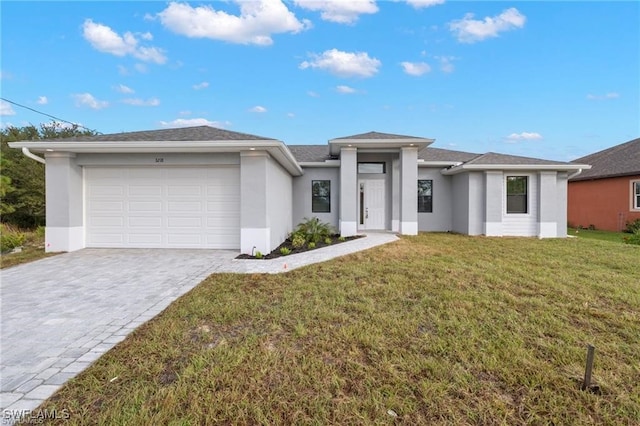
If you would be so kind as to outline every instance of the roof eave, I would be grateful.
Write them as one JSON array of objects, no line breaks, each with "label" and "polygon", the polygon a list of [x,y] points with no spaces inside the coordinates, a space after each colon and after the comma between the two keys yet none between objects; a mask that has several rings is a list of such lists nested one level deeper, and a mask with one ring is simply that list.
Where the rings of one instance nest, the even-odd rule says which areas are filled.
[{"label": "roof eave", "polygon": [[568,171],[587,170],[591,168],[591,165],[579,164],[508,164],[492,164],[488,165],[470,164],[463,164],[451,168],[442,170],[442,174],[447,175],[452,175],[470,171],[490,171],[494,170],[507,171],[523,171],[527,170],[538,171]]},{"label": "roof eave", "polygon": [[393,139],[335,139],[329,140],[330,154],[335,155],[340,153],[341,148],[345,147],[362,149],[389,148],[393,148],[398,149],[404,147],[415,147],[419,151],[425,148],[434,142],[436,139],[416,138],[395,138]]}]

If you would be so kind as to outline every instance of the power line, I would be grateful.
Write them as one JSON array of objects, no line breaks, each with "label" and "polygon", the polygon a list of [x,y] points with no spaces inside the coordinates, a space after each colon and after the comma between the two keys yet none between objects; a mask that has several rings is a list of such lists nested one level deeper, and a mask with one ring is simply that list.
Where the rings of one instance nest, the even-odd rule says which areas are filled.
[{"label": "power line", "polygon": [[65,120],[41,111],[35,109],[25,105],[20,104],[16,102],[10,100],[0,96],[0,99],[11,104],[19,107],[24,108],[39,114],[46,116],[55,120],[69,124],[89,131],[98,134],[102,133],[92,129],[88,128],[82,125]]}]

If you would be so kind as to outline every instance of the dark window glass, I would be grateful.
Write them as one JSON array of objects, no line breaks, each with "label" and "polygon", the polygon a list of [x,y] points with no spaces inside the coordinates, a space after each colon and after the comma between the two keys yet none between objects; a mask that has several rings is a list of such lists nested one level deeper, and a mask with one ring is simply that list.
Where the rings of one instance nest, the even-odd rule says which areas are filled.
[{"label": "dark window glass", "polygon": [[382,174],[386,173],[386,163],[382,162],[377,163],[358,163],[358,173],[371,174]]},{"label": "dark window glass", "polygon": [[432,180],[418,180],[418,212],[432,213],[433,209],[433,184]]},{"label": "dark window glass", "polygon": [[523,214],[528,213],[528,204],[527,206],[528,199],[527,195],[528,187],[528,177],[524,176],[507,176],[507,213],[514,214]]},{"label": "dark window glass", "polygon": [[331,192],[331,180],[312,180],[312,212],[317,213],[331,212],[331,202],[330,198]]}]

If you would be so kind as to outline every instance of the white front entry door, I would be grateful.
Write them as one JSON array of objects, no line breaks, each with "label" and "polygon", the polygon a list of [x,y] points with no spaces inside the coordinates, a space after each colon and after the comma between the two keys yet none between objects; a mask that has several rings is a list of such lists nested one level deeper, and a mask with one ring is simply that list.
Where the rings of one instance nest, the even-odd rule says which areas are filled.
[{"label": "white front entry door", "polygon": [[384,230],[386,221],[385,188],[385,181],[380,179],[364,179],[359,181],[359,201],[358,205],[359,211],[359,229],[372,230]]}]

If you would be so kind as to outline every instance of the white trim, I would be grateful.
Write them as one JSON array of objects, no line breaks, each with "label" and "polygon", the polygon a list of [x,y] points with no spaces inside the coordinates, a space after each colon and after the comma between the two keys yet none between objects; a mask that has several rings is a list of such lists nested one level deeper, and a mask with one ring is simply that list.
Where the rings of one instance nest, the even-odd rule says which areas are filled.
[{"label": "white trim", "polygon": [[57,227],[45,226],[45,252],[69,252],[79,250],[85,248],[84,226],[68,227]]},{"label": "white trim", "polygon": [[241,253],[246,254],[254,254],[258,251],[265,255],[271,252],[270,243],[270,228],[241,228],[240,233],[240,237]]},{"label": "white trim", "polygon": [[400,233],[403,235],[417,235],[418,233],[418,222],[409,222],[403,221],[405,222],[400,222]]},{"label": "white trim", "polygon": [[640,186],[640,180],[630,180],[631,199],[630,200],[630,211],[635,212],[636,212],[640,211],[640,204],[636,205],[636,201],[638,200],[636,194],[636,184],[639,188]]},{"label": "white trim", "polygon": [[500,170],[509,171],[507,170],[520,171],[535,171],[544,170],[555,171],[586,170],[591,168],[591,166],[582,164],[537,164],[493,164],[489,165],[475,164],[464,164],[450,168],[441,170],[442,175],[452,175],[468,171]]},{"label": "white trim", "polygon": [[422,159],[418,159],[417,163],[419,168],[420,167],[440,167],[457,166],[463,163],[456,161],[426,161]]},{"label": "white trim", "polygon": [[391,222],[391,231],[394,232],[399,232],[400,228],[400,221],[397,219],[393,219]]},{"label": "white trim", "polygon": [[347,237],[357,235],[357,222],[355,221],[342,221],[341,219],[340,224],[340,235],[344,237]]},{"label": "white trim", "polygon": [[484,235],[487,236],[503,236],[502,222],[485,222],[484,225]]},{"label": "white trim", "polygon": [[557,237],[557,223],[555,222],[539,222],[539,230],[538,237],[541,238],[552,238]]},{"label": "white trim", "polygon": [[[531,181],[534,177],[534,175],[528,174],[509,174],[511,175],[504,174],[503,185],[503,203],[504,208],[503,213],[503,217],[524,217],[531,216],[532,213],[531,208],[532,195],[531,192]],[[508,212],[508,194],[507,181],[509,177],[527,177],[526,200],[526,207],[527,211],[524,213],[512,213]]]},{"label": "white trim", "polygon": [[340,160],[325,160],[327,161],[319,162],[299,162],[298,164],[302,167],[334,167],[338,167],[342,166]]}]

